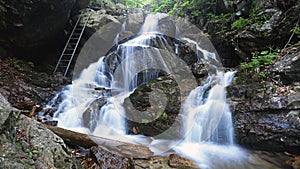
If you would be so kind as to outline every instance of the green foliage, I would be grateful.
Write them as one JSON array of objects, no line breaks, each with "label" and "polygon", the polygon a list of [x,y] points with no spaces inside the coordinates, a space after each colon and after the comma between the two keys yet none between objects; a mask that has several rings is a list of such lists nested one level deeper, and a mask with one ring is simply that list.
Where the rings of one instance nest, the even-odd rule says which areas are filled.
[{"label": "green foliage", "polygon": [[124,5],[128,8],[137,7],[137,8],[142,7],[147,4],[143,2],[146,2],[142,0],[125,0],[125,1]]},{"label": "green foliage", "polygon": [[200,16],[202,12],[200,6],[200,4],[204,1],[200,0],[185,0],[187,1],[179,0],[176,1],[172,0],[167,0],[161,1],[155,0],[153,1],[156,3],[152,4],[154,10],[152,11],[157,12],[163,12],[167,13],[171,15],[178,16],[184,16],[188,15],[191,19]]},{"label": "green foliage", "polygon": [[220,18],[218,16],[213,13],[211,13],[211,12],[207,14],[208,19],[211,20],[217,20]]},{"label": "green foliage", "polygon": [[164,12],[168,13],[169,12],[173,9],[175,4],[174,0],[167,0],[163,1],[160,1],[156,3],[154,3],[153,9],[154,7],[154,12]]},{"label": "green foliage", "polygon": [[[103,4],[108,3],[115,4],[120,3],[124,5],[128,8],[140,8],[144,6],[145,5],[153,3],[153,0],[90,0],[89,4],[90,3],[92,5],[98,5],[96,4],[105,5]],[[113,7],[115,6],[110,6]]]},{"label": "green foliage", "polygon": [[21,68],[20,64],[20,60],[14,59],[13,62],[14,69],[15,68],[19,70]]},{"label": "green foliage", "polygon": [[275,50],[270,47],[269,50],[265,50],[258,52],[252,52],[253,56],[250,62],[242,62],[240,66],[241,67],[241,71],[247,73],[256,73],[261,79],[266,78],[267,74],[263,70],[266,66],[271,65],[274,61],[280,50],[276,49]]},{"label": "green foliage", "polygon": [[31,159],[34,157],[32,156],[38,153],[38,150],[34,150],[36,149],[33,150],[28,153],[28,157]]},{"label": "green foliage", "polygon": [[147,119],[142,119],[142,123],[144,124],[148,124],[149,122],[149,120]]},{"label": "green foliage", "polygon": [[167,113],[165,112],[164,111],[161,117],[163,119],[167,119],[168,117]]},{"label": "green foliage", "polygon": [[233,22],[232,27],[234,29],[238,29],[239,30],[243,29],[246,25],[247,24],[247,20],[242,17],[239,17],[239,19]]},{"label": "green foliage", "polygon": [[28,65],[33,68],[35,67],[33,62],[27,62]]},{"label": "green foliage", "polygon": [[260,11],[259,7],[253,7],[250,11],[249,18],[247,20],[250,25],[254,25],[253,24],[260,26],[264,24],[263,23],[267,21],[268,19],[267,15],[263,13],[260,13],[259,9]]}]

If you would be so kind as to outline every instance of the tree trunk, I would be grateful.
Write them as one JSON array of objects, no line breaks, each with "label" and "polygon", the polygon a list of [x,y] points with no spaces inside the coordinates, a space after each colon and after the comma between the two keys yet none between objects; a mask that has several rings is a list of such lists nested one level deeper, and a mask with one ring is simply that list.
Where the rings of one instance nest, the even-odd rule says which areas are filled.
[{"label": "tree trunk", "polygon": [[129,158],[149,159],[152,155],[153,157],[153,152],[147,147],[145,146],[128,143],[118,141],[100,137],[76,132],[61,128],[53,126],[50,126],[46,125],[46,127],[62,138],[67,144],[75,146],[80,146],[86,148],[91,148],[91,147],[100,145],[103,147],[105,147],[109,150],[113,150],[118,152],[119,154]]}]

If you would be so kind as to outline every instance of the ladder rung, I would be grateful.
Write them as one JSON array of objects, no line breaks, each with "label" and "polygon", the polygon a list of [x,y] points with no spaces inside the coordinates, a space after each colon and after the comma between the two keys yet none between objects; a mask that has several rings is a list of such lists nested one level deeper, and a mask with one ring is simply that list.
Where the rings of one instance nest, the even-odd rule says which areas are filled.
[{"label": "ladder rung", "polygon": [[64,72],[64,76],[66,76],[70,67],[74,54],[75,56],[76,48],[81,44],[79,44],[81,37],[83,34],[87,23],[88,23],[91,13],[91,11],[89,14],[83,15],[83,12],[81,15],[77,20],[77,21],[74,27],[67,43],[65,46],[63,53],[62,53],[58,63],[57,62],[56,68],[55,68],[53,73],[57,72],[58,71],[62,71]]},{"label": "ladder rung", "polygon": [[74,50],[72,51],[66,51],[62,54],[65,55],[69,55],[73,54]]},{"label": "ladder rung", "polygon": [[71,36],[73,37],[69,40],[79,39],[79,36]]}]

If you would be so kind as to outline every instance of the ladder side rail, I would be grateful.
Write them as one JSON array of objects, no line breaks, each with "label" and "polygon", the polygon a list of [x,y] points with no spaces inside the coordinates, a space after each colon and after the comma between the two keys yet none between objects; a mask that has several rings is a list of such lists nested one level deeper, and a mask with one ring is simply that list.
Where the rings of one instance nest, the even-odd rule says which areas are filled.
[{"label": "ladder side rail", "polygon": [[65,71],[64,76],[66,76],[68,72],[70,66],[74,57],[75,53],[80,41],[85,29],[90,17],[92,12],[90,10],[88,17],[87,17],[82,30],[79,37],[73,52],[67,67]]},{"label": "ladder side rail", "polygon": [[81,13],[72,31],[66,44],[60,57],[53,72],[53,74],[55,74],[58,68],[61,61],[66,50],[71,39],[71,38],[73,35],[77,26],[78,25],[81,18],[83,14],[84,13]]}]

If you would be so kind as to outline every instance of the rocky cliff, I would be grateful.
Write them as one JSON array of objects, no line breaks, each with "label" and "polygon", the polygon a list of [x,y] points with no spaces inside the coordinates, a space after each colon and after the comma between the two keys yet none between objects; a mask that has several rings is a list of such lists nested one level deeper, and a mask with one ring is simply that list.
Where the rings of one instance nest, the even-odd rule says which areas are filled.
[{"label": "rocky cliff", "polygon": [[48,0],[44,1],[36,0],[27,0],[23,1],[11,0],[12,1],[0,0],[0,37],[1,35],[0,44],[0,53],[3,57],[4,55],[13,56],[19,56],[25,59],[34,59],[34,57],[39,57],[47,55],[51,50],[59,48],[59,44],[63,43],[65,34],[64,30],[69,20],[71,11],[75,4],[75,0]]}]

